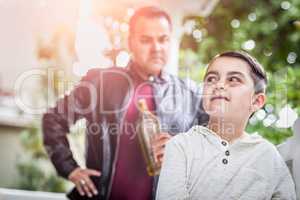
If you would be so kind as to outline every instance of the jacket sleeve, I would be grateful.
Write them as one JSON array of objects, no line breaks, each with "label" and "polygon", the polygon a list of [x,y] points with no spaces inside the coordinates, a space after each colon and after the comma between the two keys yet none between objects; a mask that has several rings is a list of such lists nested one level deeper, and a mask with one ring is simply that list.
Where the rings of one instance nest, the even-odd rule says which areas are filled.
[{"label": "jacket sleeve", "polygon": [[64,178],[68,178],[68,176],[78,165],[76,161],[74,160],[66,135],[69,131],[69,127],[73,124],[78,120],[90,114],[95,105],[96,99],[93,95],[97,95],[96,90],[95,83],[92,82],[94,76],[97,75],[96,71],[90,70],[86,76],[82,78],[78,85],[72,90],[70,94],[65,96],[57,101],[55,107],[48,109],[42,118],[43,142],[46,150],[58,174]]}]

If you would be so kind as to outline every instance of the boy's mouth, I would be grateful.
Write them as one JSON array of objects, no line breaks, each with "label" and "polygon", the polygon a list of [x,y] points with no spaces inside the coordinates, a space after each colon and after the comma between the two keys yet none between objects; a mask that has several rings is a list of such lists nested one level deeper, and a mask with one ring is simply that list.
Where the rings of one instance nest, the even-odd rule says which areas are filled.
[{"label": "boy's mouth", "polygon": [[222,96],[215,96],[210,99],[211,101],[218,100],[224,100],[229,101],[229,98]]}]

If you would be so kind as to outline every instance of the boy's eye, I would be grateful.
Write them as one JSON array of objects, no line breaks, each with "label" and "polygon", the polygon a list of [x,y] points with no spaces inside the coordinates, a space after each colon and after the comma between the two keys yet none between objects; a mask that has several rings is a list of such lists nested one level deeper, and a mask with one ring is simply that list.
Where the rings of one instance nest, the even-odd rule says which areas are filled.
[{"label": "boy's eye", "polygon": [[241,82],[241,79],[237,77],[230,77],[229,80],[231,82]]},{"label": "boy's eye", "polygon": [[211,83],[216,81],[216,77],[212,76],[210,76],[206,78],[205,82]]}]

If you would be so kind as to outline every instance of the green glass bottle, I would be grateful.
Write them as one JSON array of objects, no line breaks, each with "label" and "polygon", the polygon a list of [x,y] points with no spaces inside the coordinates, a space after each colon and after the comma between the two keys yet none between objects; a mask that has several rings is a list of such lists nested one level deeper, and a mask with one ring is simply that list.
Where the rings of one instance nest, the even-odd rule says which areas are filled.
[{"label": "green glass bottle", "polygon": [[145,99],[140,99],[138,102],[139,113],[139,117],[137,126],[138,136],[140,145],[147,167],[147,171],[149,176],[154,176],[159,174],[160,172],[161,165],[155,157],[152,150],[151,145],[151,140],[155,134],[157,134],[161,132],[160,128],[160,124],[158,119],[155,115],[150,112],[146,103]]}]

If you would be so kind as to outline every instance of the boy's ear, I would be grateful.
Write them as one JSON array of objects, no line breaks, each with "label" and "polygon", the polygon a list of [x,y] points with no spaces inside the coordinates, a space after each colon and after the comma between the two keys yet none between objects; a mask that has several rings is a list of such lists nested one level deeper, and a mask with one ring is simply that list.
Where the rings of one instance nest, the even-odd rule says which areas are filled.
[{"label": "boy's ear", "polygon": [[266,95],[263,93],[257,93],[259,94],[255,94],[253,98],[252,105],[252,112],[255,112],[260,109],[265,105],[266,99]]}]

